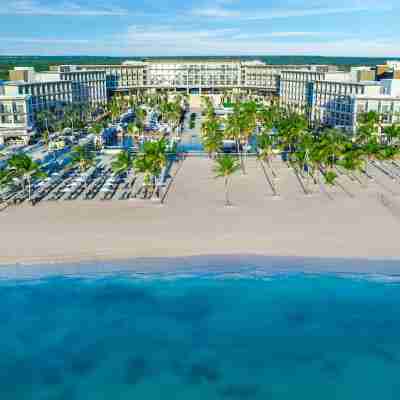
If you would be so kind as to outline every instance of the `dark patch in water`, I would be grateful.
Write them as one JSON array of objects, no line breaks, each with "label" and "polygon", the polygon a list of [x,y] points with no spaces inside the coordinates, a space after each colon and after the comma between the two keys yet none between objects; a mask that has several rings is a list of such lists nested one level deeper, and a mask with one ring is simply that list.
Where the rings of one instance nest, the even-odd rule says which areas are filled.
[{"label": "dark patch in water", "polygon": [[39,372],[40,376],[39,377],[42,382],[47,385],[58,385],[62,383],[63,381],[63,375],[59,367],[55,365],[48,364],[44,364],[46,365],[39,366]]},{"label": "dark patch in water", "polygon": [[306,324],[309,319],[308,313],[301,311],[294,311],[286,314],[286,317],[289,324],[295,326],[302,326]]},{"label": "dark patch in water", "polygon": [[185,366],[183,362],[182,361],[178,359],[174,359],[171,363],[171,368],[175,375],[180,376],[180,375],[184,375],[185,370]]},{"label": "dark patch in water", "polygon": [[80,353],[76,352],[70,359],[68,363],[69,365],[69,369],[73,374],[78,376],[85,375],[89,373],[96,368],[98,361],[98,357],[95,357],[92,353],[92,355],[85,352]]},{"label": "dark patch in water", "polygon": [[221,375],[218,368],[208,364],[209,363],[194,363],[190,368],[187,375],[189,382],[196,384],[204,382],[215,383],[220,380]]},{"label": "dark patch in water", "polygon": [[178,321],[183,322],[193,323],[197,322],[201,322],[210,316],[212,312],[212,307],[208,300],[206,295],[194,294],[188,294],[176,299],[177,300],[170,307],[172,308],[166,310],[166,314],[167,313]]},{"label": "dark patch in water", "polygon": [[[34,384],[34,372],[29,364],[29,362],[21,359],[16,359],[12,360],[0,360],[0,391],[8,392],[6,391],[13,392],[18,390],[18,386],[25,385],[30,385]],[[0,395],[0,399],[2,398]]]},{"label": "dark patch in water", "polygon": [[338,361],[334,360],[325,360],[322,365],[321,370],[324,374],[331,376],[335,378],[339,378],[342,375],[343,371],[343,367]]},{"label": "dark patch in water", "polygon": [[251,399],[256,397],[258,393],[259,389],[258,385],[252,384],[230,384],[223,387],[222,389],[218,390],[218,392],[221,396],[230,398],[235,399]]},{"label": "dark patch in water", "polygon": [[400,361],[397,355],[383,348],[378,346],[374,346],[372,349],[373,354],[377,357],[381,359],[386,363],[391,364],[399,364],[400,362]]},{"label": "dark patch in water", "polygon": [[95,304],[109,304],[111,305],[117,303],[129,303],[127,304],[143,303],[147,304],[154,305],[155,301],[154,297],[150,293],[148,289],[144,288],[125,286],[122,287],[118,285],[110,284],[97,289],[94,299]]},{"label": "dark patch in water", "polygon": [[69,386],[63,388],[59,395],[54,396],[54,400],[74,400],[77,398],[75,389],[73,387]]},{"label": "dark patch in water", "polygon": [[144,357],[132,357],[126,362],[125,383],[135,385],[146,378],[146,377],[150,375],[150,369],[148,363]]}]

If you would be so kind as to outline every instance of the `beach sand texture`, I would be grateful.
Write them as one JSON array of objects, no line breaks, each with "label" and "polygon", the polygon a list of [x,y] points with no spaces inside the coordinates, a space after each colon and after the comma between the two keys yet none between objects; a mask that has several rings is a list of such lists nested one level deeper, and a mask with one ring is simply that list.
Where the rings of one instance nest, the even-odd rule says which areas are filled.
[{"label": "beach sand texture", "polygon": [[163,205],[136,200],[128,201],[84,201],[42,202],[33,208],[27,205],[8,209],[0,213],[0,264],[127,259],[137,257],[171,257],[222,254],[226,255],[245,254],[275,256],[400,259],[399,233],[400,227],[400,183],[388,177],[376,169],[370,171],[374,178],[366,187],[344,175],[339,180],[340,186],[332,188],[312,185],[313,194],[307,196],[296,175],[282,161],[274,160],[274,168],[277,173],[276,188],[280,196],[274,196],[259,160],[251,159],[246,160],[246,176],[240,172],[233,176],[231,187],[232,207],[224,207],[223,180],[213,178],[212,161],[203,157],[188,157],[178,171]]}]

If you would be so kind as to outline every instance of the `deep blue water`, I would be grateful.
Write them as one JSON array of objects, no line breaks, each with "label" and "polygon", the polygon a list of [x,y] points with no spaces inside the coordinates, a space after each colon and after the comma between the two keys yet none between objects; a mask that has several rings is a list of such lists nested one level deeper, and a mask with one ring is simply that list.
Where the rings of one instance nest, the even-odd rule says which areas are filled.
[{"label": "deep blue water", "polygon": [[200,399],[244,400],[297,399],[317,400],[342,399],[400,399],[400,284],[396,280],[322,275],[289,274],[269,276],[224,275],[186,276],[134,276],[120,274],[112,276],[64,277],[0,281],[0,400],[38,399],[42,400],[155,399],[195,400]]}]

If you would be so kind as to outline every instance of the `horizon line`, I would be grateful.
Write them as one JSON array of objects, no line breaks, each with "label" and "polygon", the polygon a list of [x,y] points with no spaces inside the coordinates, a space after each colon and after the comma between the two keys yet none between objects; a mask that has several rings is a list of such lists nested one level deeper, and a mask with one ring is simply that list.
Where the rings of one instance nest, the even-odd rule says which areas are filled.
[{"label": "horizon line", "polygon": [[96,58],[100,57],[109,58],[137,58],[141,59],[152,58],[219,58],[243,58],[266,57],[308,57],[331,58],[356,59],[358,58],[375,59],[396,58],[400,59],[400,55],[398,56],[352,56],[330,55],[306,54],[257,54],[246,55],[242,54],[236,55],[218,55],[214,54],[202,55],[158,55],[144,56],[136,55],[138,56],[130,55],[131,56],[123,55],[106,55],[68,54],[60,55],[18,54],[0,54],[0,58],[3,57],[52,57],[56,58],[67,57],[81,57]]}]

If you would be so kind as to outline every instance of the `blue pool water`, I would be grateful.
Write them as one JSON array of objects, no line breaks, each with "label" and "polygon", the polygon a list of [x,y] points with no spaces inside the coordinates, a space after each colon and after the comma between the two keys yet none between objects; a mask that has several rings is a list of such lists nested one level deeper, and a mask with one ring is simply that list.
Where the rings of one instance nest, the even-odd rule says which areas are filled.
[{"label": "blue pool water", "polygon": [[37,279],[0,281],[0,396],[2,400],[39,399],[43,400],[156,399],[196,400],[213,399],[231,400],[342,399],[400,399],[400,284],[394,279],[295,274],[266,276],[236,274],[175,276],[115,274],[111,276],[61,277],[44,277]]}]

